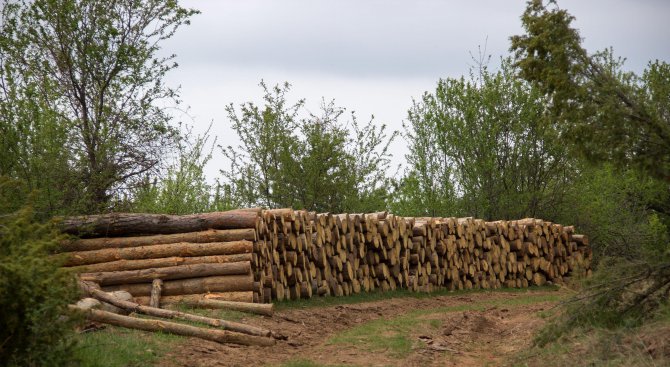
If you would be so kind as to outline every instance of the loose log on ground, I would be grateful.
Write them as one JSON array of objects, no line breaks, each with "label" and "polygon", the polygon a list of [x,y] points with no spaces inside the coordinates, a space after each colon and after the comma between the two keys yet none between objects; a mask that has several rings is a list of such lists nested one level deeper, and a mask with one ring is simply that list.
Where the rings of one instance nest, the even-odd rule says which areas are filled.
[{"label": "loose log on ground", "polygon": [[195,256],[224,255],[246,253],[251,253],[253,250],[253,242],[243,241],[222,242],[210,243],[180,243],[129,248],[122,248],[106,249],[90,251],[72,252],[68,253],[64,266],[70,266],[84,265],[121,260],[132,260],[162,258],[177,256]]},{"label": "loose log on ground", "polygon": [[[185,303],[194,302],[201,299],[235,302],[245,302],[249,303],[253,302],[253,291],[242,291],[236,292],[231,292],[199,294],[188,295],[166,296],[161,296],[161,304],[166,305],[173,305],[185,302]],[[135,301],[140,304],[145,305],[149,305],[150,298],[145,296],[135,296]]]},{"label": "loose log on ground", "polygon": [[[177,323],[158,320],[141,319],[133,317],[120,315],[105,311],[92,309],[84,312],[89,320],[122,327],[157,332],[165,332],[173,334],[198,338],[223,343],[230,343],[244,345],[270,346],[275,344],[275,340],[271,338],[250,335],[229,331],[201,328]],[[78,310],[76,306],[71,307]]]},{"label": "loose log on ground", "polygon": [[184,242],[196,243],[219,242],[226,242],[244,240],[255,241],[257,238],[255,228],[240,228],[242,229],[212,230],[193,232],[162,235],[154,235],[134,237],[111,237],[80,239],[67,240],[62,242],[59,250],[64,251],[88,251],[109,248],[123,248],[175,243]]},{"label": "loose log on ground", "polygon": [[251,269],[251,262],[235,262],[233,263],[223,263],[184,265],[170,267],[112,272],[84,273],[79,276],[81,280],[94,282],[100,284],[101,286],[123,284],[150,282],[155,279],[170,280],[211,276],[230,275],[242,275],[250,273]]},{"label": "loose log on ground", "polygon": [[191,299],[183,299],[181,303],[194,307],[218,309],[224,309],[270,316],[273,316],[273,304],[254,303],[242,302],[235,302],[216,300],[202,297],[195,300]]},{"label": "loose log on ground", "polygon": [[[253,275],[241,275],[219,276],[195,278],[165,281],[163,287],[162,294],[166,296],[176,295],[199,294],[214,292],[245,291],[254,291],[254,286]],[[139,283],[135,284],[128,284],[109,286],[103,288],[104,291],[124,290],[130,293],[134,296],[149,296],[151,292],[151,284],[146,284]]]},{"label": "loose log on ground", "polygon": [[213,229],[256,228],[260,215],[255,211],[227,211],[177,216],[172,215],[130,213],[117,213],[63,218],[58,225],[63,233],[85,237],[102,236],[125,236],[147,234],[166,234],[192,232]]},{"label": "loose log on ground", "polygon": [[122,309],[132,312],[142,313],[151,316],[173,319],[173,318],[202,323],[210,326],[219,327],[229,330],[257,336],[271,336],[271,331],[266,329],[234,322],[197,315],[195,315],[183,312],[158,308],[151,306],[146,306],[133,302],[121,300],[114,297],[110,294],[91,287],[88,290],[91,296],[101,301],[105,302]]},{"label": "loose log on ground", "polygon": [[70,267],[69,269],[77,273],[108,272],[133,270],[168,267],[174,266],[185,265],[213,263],[228,263],[252,261],[252,253],[244,253],[242,254],[220,255],[185,257],[172,257],[151,259],[131,260],[120,260],[108,262]]}]

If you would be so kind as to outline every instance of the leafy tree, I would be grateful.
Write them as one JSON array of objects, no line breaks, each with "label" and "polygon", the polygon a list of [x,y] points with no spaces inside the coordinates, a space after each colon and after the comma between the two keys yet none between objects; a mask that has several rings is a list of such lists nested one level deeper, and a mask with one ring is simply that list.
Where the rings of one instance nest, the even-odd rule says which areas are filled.
[{"label": "leafy tree", "polygon": [[[623,61],[614,57],[612,49],[590,55],[582,46],[578,30],[570,26],[574,18],[553,1],[546,5],[540,0],[529,1],[521,20],[526,33],[512,37],[511,46],[520,75],[539,89],[549,102],[548,109],[564,135],[575,137],[571,145],[593,163],[609,162],[620,170],[615,173],[607,166],[591,175],[592,182],[578,184],[585,196],[579,207],[589,212],[585,216],[593,225],[590,229],[601,243],[601,262],[594,277],[580,294],[574,298],[566,317],[556,326],[552,325],[540,342],[547,343],[571,328],[581,324],[609,327],[636,325],[654,316],[667,302],[670,291],[670,219],[670,116],[668,109],[670,98],[670,65],[661,61],[650,62],[642,77],[622,69]],[[625,230],[633,232],[614,239],[607,237]],[[589,203],[589,199],[603,200]]]},{"label": "leafy tree", "polygon": [[[544,106],[546,101],[538,91],[517,78],[508,60],[503,60],[499,71],[491,72],[483,65],[476,73],[472,70],[469,78],[439,80],[435,93],[426,93],[409,111],[406,133],[410,148],[407,160],[410,170],[403,183],[412,185],[421,191],[412,194],[414,198],[426,198],[421,209],[426,214],[477,216],[488,219],[502,219],[550,215],[567,186],[571,167],[571,161],[551,120],[546,117]],[[414,202],[421,206],[421,200]]]},{"label": "leafy tree", "polygon": [[0,44],[0,108],[7,113],[0,116],[0,130],[10,133],[3,143],[12,155],[3,160],[0,173],[32,182],[42,177],[41,164],[33,162],[32,157],[45,164],[57,163],[51,170],[63,176],[46,178],[55,180],[58,188],[70,186],[75,189],[54,199],[56,204],[82,203],[80,210],[90,212],[106,209],[112,197],[130,187],[148,173],[155,172],[162,157],[171,146],[177,133],[170,123],[171,118],[160,105],[177,99],[176,91],[164,85],[163,76],[175,66],[174,56],[162,57],[158,55],[161,42],[169,38],[197,12],[181,7],[176,0],[124,1],[103,2],[90,0],[20,0],[7,2],[3,5]]},{"label": "leafy tree", "polygon": [[364,125],[359,125],[353,112],[348,125],[341,122],[346,109],[338,107],[332,102],[322,104],[319,115],[305,114],[304,99],[290,105],[285,98],[291,85],[269,87],[261,81],[264,92],[264,106],[251,103],[241,104],[239,113],[232,104],[227,107],[227,112],[242,143],[238,148],[228,147],[222,150],[231,161],[231,169],[223,173],[227,180],[224,189],[227,194],[238,199],[240,205],[258,205],[266,207],[285,207],[306,208],[311,210],[339,212],[377,210],[384,206],[387,183],[386,172],[390,164],[389,144],[397,133],[387,138],[383,126],[379,127],[371,121]]},{"label": "leafy tree", "polygon": [[121,206],[130,211],[150,213],[185,214],[232,209],[232,205],[221,192],[222,189],[219,184],[213,185],[208,183],[204,171],[205,167],[212,157],[212,151],[216,142],[209,142],[210,137],[209,130],[199,136],[194,136],[191,130],[187,129],[178,142],[177,149],[177,156],[172,164],[168,166],[167,171],[164,177],[154,177],[152,182],[148,178],[133,191]]},{"label": "leafy tree", "polygon": [[531,0],[521,19],[526,33],[511,37],[511,46],[521,77],[534,83],[549,98],[551,111],[576,140],[576,147],[592,161],[608,160],[618,165],[633,165],[662,180],[670,181],[670,71],[670,65],[662,61],[650,62],[642,77],[622,70],[623,60],[615,58],[611,49],[590,55],[581,45],[581,38],[577,29],[570,26],[574,18],[565,10],[559,8],[554,0],[545,5],[542,0]]}]

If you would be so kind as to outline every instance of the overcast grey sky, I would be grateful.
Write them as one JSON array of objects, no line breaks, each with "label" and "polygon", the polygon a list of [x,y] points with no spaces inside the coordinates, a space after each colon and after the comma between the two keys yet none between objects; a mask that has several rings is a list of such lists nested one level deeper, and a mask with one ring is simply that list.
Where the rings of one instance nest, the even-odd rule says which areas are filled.
[{"label": "overcast grey sky", "polygon": [[[188,114],[178,116],[201,132],[213,121],[212,131],[223,145],[238,145],[237,139],[231,128],[223,107],[230,103],[238,104],[247,101],[260,102],[261,92],[258,84],[262,78],[269,84],[289,82],[293,85],[290,99],[306,98],[308,108],[316,112],[322,97],[335,100],[337,105],[353,110],[362,122],[374,114],[378,123],[385,123],[392,129],[400,129],[412,100],[433,89],[438,79],[466,74],[479,45],[484,46],[496,64],[498,56],[507,54],[510,36],[521,32],[520,19],[526,1],[510,0],[455,1],[291,0],[181,0],[184,6],[195,8],[203,12],[193,18],[191,25],[180,29],[174,37],[163,44],[164,52],[177,54],[180,67],[169,74],[166,82],[173,86],[180,85],[183,104],[190,107]],[[650,59],[670,60],[670,1],[576,0],[559,0],[559,4],[577,18],[575,24],[580,30],[586,47],[591,51],[613,46],[616,54],[627,58],[627,67],[640,72]],[[207,172],[211,180],[226,164],[221,155],[216,152]],[[399,163],[407,151],[405,142],[400,139],[391,148]]]}]

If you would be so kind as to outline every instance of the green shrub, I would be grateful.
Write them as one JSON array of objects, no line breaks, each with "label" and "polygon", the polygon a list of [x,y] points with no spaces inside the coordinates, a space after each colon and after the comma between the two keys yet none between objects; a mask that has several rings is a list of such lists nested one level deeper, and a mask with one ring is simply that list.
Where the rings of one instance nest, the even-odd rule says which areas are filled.
[{"label": "green shrub", "polygon": [[0,215],[0,366],[57,366],[66,365],[71,355],[72,337],[72,319],[68,316],[67,305],[74,299],[76,292],[73,276],[59,267],[59,261],[48,255],[61,238],[52,224],[43,224],[36,222],[31,208],[24,208],[16,212]]}]

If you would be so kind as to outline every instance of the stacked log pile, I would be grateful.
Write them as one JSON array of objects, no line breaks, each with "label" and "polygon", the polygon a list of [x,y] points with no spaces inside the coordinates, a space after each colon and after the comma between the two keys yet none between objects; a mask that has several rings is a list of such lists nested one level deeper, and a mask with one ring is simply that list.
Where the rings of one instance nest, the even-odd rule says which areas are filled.
[{"label": "stacked log pile", "polygon": [[366,214],[319,214],[287,209],[263,211],[263,218],[268,229],[253,267],[256,279],[263,286],[262,293],[265,301],[304,298],[327,295],[340,296],[379,289],[383,291],[405,288],[415,291],[430,291],[437,288],[460,289],[540,286],[549,283],[562,283],[573,273],[580,272],[586,275],[590,272],[591,251],[586,236],[574,234],[574,228],[536,219],[488,222],[471,218],[403,218],[385,212]]},{"label": "stacked log pile", "polygon": [[67,257],[66,266],[72,267],[83,280],[97,283],[106,291],[124,290],[131,293],[139,303],[157,305],[164,303],[184,302],[204,306],[212,301],[270,302],[274,300],[297,299],[329,295],[340,296],[369,291],[402,288],[418,291],[429,291],[439,288],[458,289],[516,287],[564,282],[570,275],[590,273],[591,251],[586,236],[575,234],[574,228],[536,219],[488,222],[471,218],[406,218],[384,212],[361,214],[330,214],[288,209],[243,209],[234,211],[185,216],[129,214],[68,218],[62,222],[62,231],[82,237],[62,245]]},{"label": "stacked log pile", "polygon": [[116,214],[67,218],[61,222],[62,232],[80,237],[62,244],[62,251],[66,253],[65,265],[78,273],[81,280],[95,283],[101,286],[103,291],[125,290],[142,302],[149,305],[152,296],[156,299],[153,305],[175,302],[174,297],[188,295],[207,295],[207,300],[237,301],[252,302],[260,286],[255,284],[251,266],[259,234],[265,231],[260,209],[246,209],[234,211],[183,216],[175,216],[144,214]]}]

